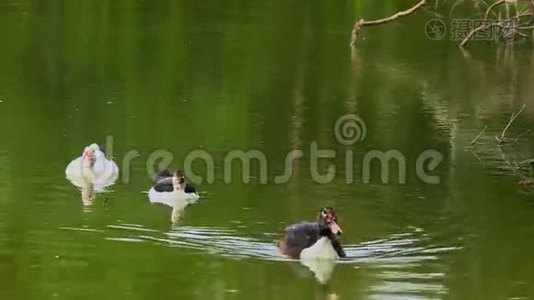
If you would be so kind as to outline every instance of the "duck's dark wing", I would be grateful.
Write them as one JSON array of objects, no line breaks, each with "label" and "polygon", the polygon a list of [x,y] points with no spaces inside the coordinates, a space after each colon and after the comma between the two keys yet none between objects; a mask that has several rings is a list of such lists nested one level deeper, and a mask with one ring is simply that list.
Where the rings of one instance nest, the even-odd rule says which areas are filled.
[{"label": "duck's dark wing", "polygon": [[186,193],[192,193],[197,194],[196,188],[192,185],[188,183],[186,183],[184,191]]},{"label": "duck's dark wing", "polygon": [[173,175],[172,172],[166,169],[164,170],[162,170],[157,173],[155,178],[154,181],[156,183],[163,179],[171,177],[171,179]]},{"label": "duck's dark wing", "polygon": [[155,191],[160,192],[172,192],[174,189],[172,181],[172,177],[166,177],[168,178],[164,178],[156,182],[153,187]]},{"label": "duck's dark wing", "polygon": [[282,252],[287,255],[294,258],[298,258],[302,250],[311,246],[317,241],[319,234],[319,227],[317,223],[306,223],[293,224],[286,229],[286,234],[284,238],[279,242],[279,246]]},{"label": "duck's dark wing", "polygon": [[289,246],[299,246],[308,247],[312,245],[317,241],[319,234],[319,227],[317,223],[307,222],[296,224],[289,226],[286,230],[286,239]]}]

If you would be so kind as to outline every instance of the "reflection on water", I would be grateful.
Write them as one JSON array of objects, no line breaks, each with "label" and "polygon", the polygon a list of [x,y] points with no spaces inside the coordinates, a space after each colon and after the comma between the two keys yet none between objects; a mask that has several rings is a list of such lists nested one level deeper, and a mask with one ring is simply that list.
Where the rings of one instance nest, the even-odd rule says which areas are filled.
[{"label": "reflection on water", "polygon": [[[415,14],[398,23],[365,31],[356,50],[347,47],[351,26],[358,17],[388,15],[407,6],[404,1],[298,1],[171,1],[34,1],[12,0],[0,5],[0,293],[0,299],[121,299],[253,299],[260,295],[265,299],[434,299],[491,299],[534,298],[533,236],[534,232],[532,192],[518,192],[515,164],[533,156],[534,116],[534,52],[530,45],[514,45],[513,49],[482,43],[473,44],[464,56],[450,40],[430,41],[422,34],[429,14]],[[210,196],[187,208],[186,226],[169,230],[169,208],[150,204],[142,192],[151,182],[146,173],[147,154],[158,148],[172,152],[176,168],[191,150],[206,150],[220,163],[231,149],[258,149],[267,155],[269,170],[283,172],[285,155],[291,150],[305,149],[315,140],[320,149],[354,150],[355,179],[361,178],[361,160],[366,151],[396,149],[412,162],[423,150],[438,149],[445,159],[433,173],[442,177],[440,185],[427,186],[411,176],[405,185],[394,184],[398,170],[392,168],[390,184],[380,183],[379,167],[373,167],[371,184],[346,183],[342,157],[320,159],[319,170],[326,173],[329,164],[336,165],[337,176],[330,184],[314,184],[309,175],[309,159],[295,160],[293,179],[286,185],[233,182],[224,185],[221,165],[216,163],[215,183],[204,185]],[[289,220],[304,220],[325,204],[339,208],[348,259],[336,262],[327,285],[319,285],[308,267],[279,255],[274,242]],[[116,158],[133,154],[127,184],[114,185],[114,192],[101,196],[112,201],[96,201],[88,213],[80,211],[79,194],[64,178],[64,167],[88,141],[101,141],[108,135],[114,136]],[[335,141],[331,129],[337,117],[354,112],[366,121],[368,133],[363,141],[347,149]],[[528,104],[508,132],[510,140],[502,155],[494,143],[511,117],[524,104]],[[192,168],[196,174],[206,174],[205,166],[197,161]],[[470,148],[471,140],[487,125],[486,133]],[[445,16],[453,3],[440,1]],[[253,161],[251,178],[259,173]]]},{"label": "reflection on water", "polygon": [[148,193],[149,202],[155,204],[155,203],[165,205],[171,207],[171,216],[170,220],[173,225],[177,225],[179,221],[181,221],[183,217],[185,209],[188,205],[196,203],[199,199],[199,195],[196,193],[186,193],[183,191],[177,190],[170,192],[158,192],[153,188],[151,188]]},{"label": "reflection on water", "polygon": [[[9,182],[8,177],[10,165],[9,167],[9,161],[7,157],[7,153],[3,151],[0,151],[0,200],[0,216],[0,220],[6,220],[7,209],[6,208],[9,204],[8,200],[7,202],[9,191]],[[7,225],[5,221],[0,221],[0,245],[5,242],[8,238],[5,230]],[[0,249],[0,253],[2,252]]]},{"label": "reflection on water", "polygon": [[326,259],[307,259],[305,260],[300,260],[300,263],[308,268],[313,274],[319,283],[324,284],[328,283],[331,277],[334,270],[336,264],[336,260]]},{"label": "reflection on water", "polygon": [[437,296],[445,294],[447,289],[443,284],[445,273],[440,259],[445,255],[449,255],[462,249],[460,246],[442,246],[434,245],[428,236],[420,229],[415,229],[411,232],[395,234],[383,239],[353,244],[344,245],[347,257],[335,262],[331,261],[315,262],[300,262],[294,259],[290,259],[280,254],[275,242],[267,239],[273,235],[265,232],[266,239],[251,238],[239,235],[239,231],[230,229],[187,226],[181,226],[162,233],[157,230],[146,228],[142,225],[120,223],[107,226],[105,230],[63,227],[59,229],[102,234],[104,239],[115,242],[136,243],[146,243],[174,248],[180,248],[203,252],[233,259],[250,259],[268,261],[289,264],[296,276],[315,277],[318,282],[326,284],[335,272],[336,266],[340,268],[360,268],[368,270],[376,280],[368,289],[369,296],[375,299],[381,299],[398,296],[415,297],[421,293],[421,296],[430,293]]}]

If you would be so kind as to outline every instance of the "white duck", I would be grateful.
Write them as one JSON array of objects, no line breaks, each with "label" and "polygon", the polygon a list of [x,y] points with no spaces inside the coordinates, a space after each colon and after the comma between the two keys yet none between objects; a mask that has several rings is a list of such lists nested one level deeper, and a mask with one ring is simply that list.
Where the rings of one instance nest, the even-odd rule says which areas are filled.
[{"label": "white duck", "polygon": [[82,200],[85,205],[91,205],[95,192],[102,192],[108,187],[114,184],[117,179],[119,174],[118,167],[112,160],[107,159],[104,153],[102,152],[97,144],[92,144],[84,148],[82,155],[71,162],[70,162],[65,171],[67,179],[74,185],[82,189]]},{"label": "white duck", "polygon": [[185,207],[191,203],[195,203],[200,197],[193,186],[185,181],[185,177],[181,171],[173,173],[167,170],[163,170],[158,173],[153,186],[149,191],[149,201],[152,203],[159,203],[172,207],[171,220],[172,224],[176,224],[181,218],[185,209]]}]

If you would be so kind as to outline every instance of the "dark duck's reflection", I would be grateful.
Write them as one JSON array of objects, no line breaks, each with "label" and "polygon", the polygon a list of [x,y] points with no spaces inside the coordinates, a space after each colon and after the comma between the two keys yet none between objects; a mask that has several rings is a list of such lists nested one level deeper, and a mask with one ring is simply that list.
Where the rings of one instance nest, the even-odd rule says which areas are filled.
[{"label": "dark duck's reflection", "polygon": [[180,171],[172,172],[168,170],[161,170],[156,176],[153,187],[149,190],[149,201],[152,203],[159,203],[172,207],[171,218],[172,225],[176,225],[181,219],[186,206],[197,201],[199,196],[194,186],[187,182],[186,182],[184,174]]}]

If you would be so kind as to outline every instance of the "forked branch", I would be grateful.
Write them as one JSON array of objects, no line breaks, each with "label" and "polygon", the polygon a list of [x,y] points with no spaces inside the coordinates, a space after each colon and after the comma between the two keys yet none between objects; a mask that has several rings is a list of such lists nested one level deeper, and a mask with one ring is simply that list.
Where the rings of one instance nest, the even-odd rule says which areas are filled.
[{"label": "forked branch", "polygon": [[427,4],[427,0],[422,0],[412,7],[406,10],[398,12],[395,14],[389,17],[376,20],[369,21],[365,21],[363,18],[357,21],[354,26],[352,32],[351,41],[350,46],[354,46],[356,42],[358,34],[362,27],[379,25],[384,24],[405,16],[409,15],[413,13],[422,7]]},{"label": "forked branch", "polygon": [[475,34],[476,32],[488,29],[491,25],[492,24],[487,23],[490,14],[493,9],[498,6],[505,3],[507,1],[505,0],[499,0],[488,7],[485,13],[484,18],[481,25],[477,27],[470,31],[462,41],[460,45],[460,47],[462,47],[466,45],[469,41]]},{"label": "forked branch", "polygon": [[505,136],[507,131],[518,115],[519,116],[526,106],[526,104],[524,104],[520,110],[516,113],[512,113],[510,120],[504,129],[502,133],[500,138],[496,136],[495,137],[499,144],[502,144],[504,141]]}]

